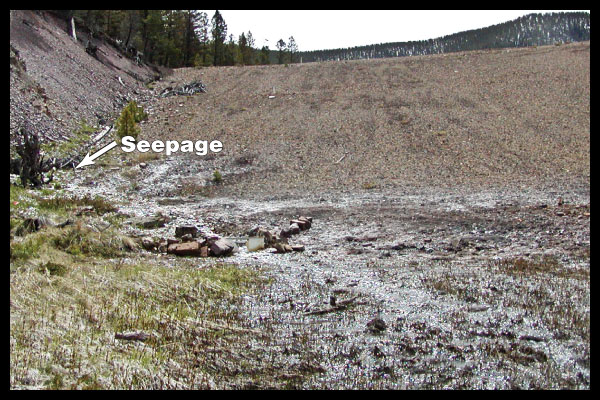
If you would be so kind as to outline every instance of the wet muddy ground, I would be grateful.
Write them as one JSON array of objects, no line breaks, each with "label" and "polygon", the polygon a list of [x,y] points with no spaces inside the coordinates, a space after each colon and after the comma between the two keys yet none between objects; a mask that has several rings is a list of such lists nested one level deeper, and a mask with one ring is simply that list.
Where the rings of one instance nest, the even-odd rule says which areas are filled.
[{"label": "wet muddy ground", "polygon": [[[589,185],[548,189],[494,189],[479,191],[425,189],[413,190],[365,190],[360,193],[335,192],[300,195],[253,194],[240,197],[222,197],[210,190],[210,174],[220,160],[209,160],[198,172],[178,158],[150,161],[148,167],[91,167],[73,177],[66,189],[78,194],[99,194],[118,203],[121,211],[132,217],[162,213],[172,218],[166,227],[142,232],[126,226],[130,234],[172,238],[176,225],[195,224],[206,233],[215,233],[234,239],[240,248],[227,261],[242,265],[259,265],[272,282],[260,296],[248,295],[239,309],[248,332],[239,344],[202,355],[211,367],[217,387],[238,388],[295,387],[318,388],[590,388],[590,219]],[[274,254],[271,249],[249,253],[245,247],[245,232],[258,224],[277,232],[298,215],[312,216],[313,227],[291,238],[290,243],[306,245],[302,253]],[[220,165],[229,175],[243,176],[245,166],[228,170]],[[219,259],[198,259],[199,268]],[[332,309],[331,304],[342,303],[350,299],[348,306]],[[185,184],[193,179],[195,191]],[[171,256],[159,255],[166,264]]]}]

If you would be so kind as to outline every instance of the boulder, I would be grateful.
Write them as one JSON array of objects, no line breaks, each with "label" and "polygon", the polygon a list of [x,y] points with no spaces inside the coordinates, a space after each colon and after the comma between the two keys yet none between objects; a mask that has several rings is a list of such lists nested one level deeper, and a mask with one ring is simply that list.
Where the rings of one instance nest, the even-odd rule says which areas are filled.
[{"label": "boulder", "polygon": [[[288,238],[292,236],[292,233],[290,228],[283,228],[280,232],[280,236],[283,238]],[[299,227],[298,230],[299,232]]]},{"label": "boulder", "polygon": [[310,228],[310,222],[304,219],[296,219],[290,221],[290,225],[297,224],[301,230],[306,230]]},{"label": "boulder", "polygon": [[157,228],[164,227],[168,221],[167,217],[160,215],[155,216],[139,218],[135,218],[133,221],[136,226],[140,228],[149,229],[153,229]]},{"label": "boulder", "polygon": [[176,243],[169,245],[167,249],[167,253],[172,254],[179,256],[198,256],[196,257],[202,256],[201,246],[199,242],[195,241],[191,241],[193,242]]},{"label": "boulder", "polygon": [[227,239],[222,238],[213,242],[210,246],[210,254],[214,256],[224,256],[228,255],[232,253],[235,247],[234,243]]},{"label": "boulder", "polygon": [[300,233],[301,229],[299,225],[296,223],[291,223],[289,227],[289,230],[291,234],[296,234]]},{"label": "boulder", "polygon": [[175,237],[180,238],[184,236],[185,235],[189,234],[193,237],[197,237],[198,232],[198,228],[195,226],[190,225],[187,225],[183,226],[177,226],[175,229]]}]

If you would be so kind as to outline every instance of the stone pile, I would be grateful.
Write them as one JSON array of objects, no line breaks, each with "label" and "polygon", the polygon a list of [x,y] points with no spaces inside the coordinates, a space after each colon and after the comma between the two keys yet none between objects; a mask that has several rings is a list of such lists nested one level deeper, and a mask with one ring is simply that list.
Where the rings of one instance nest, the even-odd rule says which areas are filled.
[{"label": "stone pile", "polygon": [[[219,257],[231,255],[237,246],[231,240],[214,235],[205,235],[194,225],[183,225],[175,227],[175,238],[157,239],[148,236],[141,238],[141,244],[144,249],[179,256],[206,257],[212,256]],[[257,226],[247,232],[249,237],[261,238],[265,244],[259,248],[274,248],[276,253],[301,252],[305,250],[304,245],[292,245],[288,243],[288,238],[303,231],[310,229],[312,225],[312,218],[302,216],[290,221],[289,227],[282,229],[279,236],[265,228]],[[156,227],[155,221],[157,217],[152,220],[135,221],[139,227]],[[159,221],[164,224],[164,219]]]},{"label": "stone pile", "polygon": [[143,247],[147,250],[176,255],[177,256],[207,257],[212,256],[218,257],[231,255],[236,247],[230,240],[216,236],[203,236],[195,226],[178,226],[175,230],[175,238],[169,238],[165,240],[157,240],[153,238],[147,237],[142,238],[141,243]]},{"label": "stone pile", "polygon": [[298,234],[302,231],[308,230],[312,225],[312,217],[307,217],[301,216],[296,219],[290,220],[289,227],[283,228],[278,235],[262,227],[255,227],[248,232],[248,236],[253,237],[263,237],[264,239],[265,247],[275,249],[277,253],[285,253],[295,251],[301,252],[305,250],[304,245],[292,245],[288,244],[288,239],[294,235]]}]

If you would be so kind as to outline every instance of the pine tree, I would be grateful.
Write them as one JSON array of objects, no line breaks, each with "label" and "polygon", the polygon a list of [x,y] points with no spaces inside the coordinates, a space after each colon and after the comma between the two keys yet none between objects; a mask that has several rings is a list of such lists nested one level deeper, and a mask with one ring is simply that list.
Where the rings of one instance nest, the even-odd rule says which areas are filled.
[{"label": "pine tree", "polygon": [[199,14],[197,22],[198,24],[197,32],[199,44],[199,50],[196,65],[206,66],[211,64],[211,60],[209,60],[210,54],[208,27],[209,26],[208,17],[206,13],[203,12]]},{"label": "pine tree", "polygon": [[289,54],[289,59],[291,64],[292,63],[297,62],[297,57],[298,47],[295,40],[293,36],[291,36],[288,40],[288,44],[287,46]]},{"label": "pine tree", "polygon": [[248,48],[248,65],[252,65],[256,63],[255,57],[256,59],[255,52],[256,50],[254,49],[255,41],[251,32],[249,30],[246,36]]},{"label": "pine tree", "polygon": [[283,64],[285,60],[285,55],[286,43],[281,39],[277,42],[276,46],[278,50],[278,62],[279,64]]},{"label": "pine tree", "polygon": [[259,56],[259,63],[263,65],[270,64],[270,50],[268,46],[263,46],[261,49]]},{"label": "pine tree", "polygon": [[249,64],[249,52],[248,43],[244,32],[239,36],[238,43],[238,44],[240,52],[240,64],[245,65]]},{"label": "pine tree", "polygon": [[116,124],[117,132],[117,136],[121,139],[126,136],[132,136],[136,140],[139,133],[140,133],[140,129],[137,125],[136,118],[139,119],[139,110],[135,102],[130,102],[122,111],[118,119]]},{"label": "pine tree", "polygon": [[185,29],[184,38],[183,61],[184,66],[191,66],[191,62],[194,54],[197,50],[199,46],[199,42],[197,34],[197,29],[200,28],[201,19],[201,15],[198,11],[192,10],[187,10],[184,15],[185,15]]},{"label": "pine tree", "polygon": [[213,66],[223,65],[224,61],[225,40],[227,36],[227,26],[223,18],[217,9],[212,19],[212,32],[213,46]]}]

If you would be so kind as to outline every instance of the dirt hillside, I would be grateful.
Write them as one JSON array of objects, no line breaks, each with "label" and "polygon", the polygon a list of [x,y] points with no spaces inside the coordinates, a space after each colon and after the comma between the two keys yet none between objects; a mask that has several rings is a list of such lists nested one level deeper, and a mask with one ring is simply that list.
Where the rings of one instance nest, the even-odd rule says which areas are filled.
[{"label": "dirt hillside", "polygon": [[[222,140],[224,149],[218,156],[224,174],[234,174],[240,164],[249,165],[238,180],[226,175],[224,191],[234,194],[280,190],[305,192],[315,190],[399,187],[429,185],[439,186],[542,185],[547,182],[589,183],[590,93],[590,42],[558,46],[471,52],[419,57],[269,66],[181,69],[156,85],[155,91],[201,79],[209,89],[207,93],[190,97],[162,99],[151,106],[152,117],[144,126],[142,137],[150,139],[182,139]],[[193,156],[191,163],[202,165],[207,157]]]},{"label": "dirt hillside", "polygon": [[11,72],[10,77],[10,131],[12,135],[25,122],[45,139],[58,140],[70,138],[83,122],[92,126],[108,124],[129,100],[142,100],[147,92],[144,83],[158,76],[160,71],[143,64],[139,66],[131,59],[124,56],[118,49],[101,39],[91,38],[92,43],[98,47],[96,59],[84,51],[90,34],[82,27],[77,28],[77,43],[67,34],[65,21],[49,13],[41,11],[11,10],[10,21]]}]

